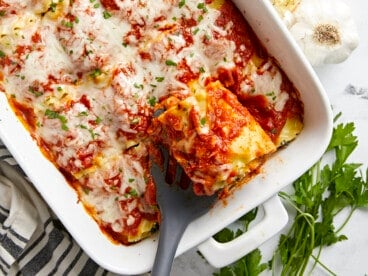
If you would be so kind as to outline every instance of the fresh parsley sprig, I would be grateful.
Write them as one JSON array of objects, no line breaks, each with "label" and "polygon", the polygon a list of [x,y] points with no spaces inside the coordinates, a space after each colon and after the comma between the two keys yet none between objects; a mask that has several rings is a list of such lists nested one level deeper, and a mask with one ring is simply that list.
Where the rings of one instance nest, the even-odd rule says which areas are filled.
[{"label": "fresh parsley sprig", "polygon": [[[251,252],[234,263],[234,264],[221,268],[218,272],[213,274],[215,276],[235,276],[240,275],[249,276],[258,275],[262,272],[267,269],[268,265],[265,263],[261,263],[262,259],[261,251],[259,249],[255,249],[255,250]],[[251,223],[257,216],[258,209],[256,208],[243,216],[238,220],[241,224],[239,228],[235,231],[228,228],[225,228],[216,234],[214,237],[217,241],[222,242],[227,242],[232,240],[241,235],[248,230]]]},{"label": "fresh parsley sprig", "polygon": [[[281,275],[303,275],[312,257],[314,262],[311,268],[313,270],[318,263],[332,275],[335,274],[319,261],[319,257],[324,246],[329,246],[348,238],[340,232],[347,223],[356,209],[362,207],[368,207],[368,177],[363,178],[360,168],[362,164],[348,163],[348,158],[358,145],[358,140],[354,133],[355,127],[353,122],[335,126],[332,137],[325,155],[310,169],[293,183],[294,193],[290,194],[281,191],[279,195],[294,208],[297,212],[292,225],[287,234],[281,235],[278,248],[275,252],[272,263],[274,269],[276,257],[281,260],[282,268]],[[334,222],[334,218],[344,209],[350,209],[343,223],[336,230]],[[332,154],[333,161],[324,165],[326,156]],[[340,114],[335,117],[335,123]]]},{"label": "fresh parsley sprig", "polygon": [[[357,137],[354,133],[355,129],[354,122],[344,124],[336,124],[325,155],[306,172],[293,183],[293,190],[290,194],[283,191],[279,193],[280,197],[296,210],[296,214],[287,233],[280,236],[278,247],[275,251],[273,257],[269,262],[269,267],[275,275],[304,275],[308,267],[311,273],[318,264],[332,275],[336,274],[319,260],[321,252],[325,246],[329,246],[348,238],[340,232],[348,222],[355,210],[368,207],[368,168],[364,177],[360,168],[361,164],[347,162],[359,143]],[[220,269],[218,273],[214,273],[215,276],[249,275],[256,276],[266,269],[262,259],[261,252],[257,249],[233,264]],[[226,228],[214,236],[218,240],[224,242],[230,241],[245,232],[248,226],[245,225],[243,230],[235,232]],[[334,218],[343,210],[348,210],[345,220],[336,228]],[[256,212],[252,211],[241,219],[249,224],[255,217]],[[276,267],[281,263],[281,272],[276,271]],[[335,118],[335,124],[341,114],[340,112]]]}]

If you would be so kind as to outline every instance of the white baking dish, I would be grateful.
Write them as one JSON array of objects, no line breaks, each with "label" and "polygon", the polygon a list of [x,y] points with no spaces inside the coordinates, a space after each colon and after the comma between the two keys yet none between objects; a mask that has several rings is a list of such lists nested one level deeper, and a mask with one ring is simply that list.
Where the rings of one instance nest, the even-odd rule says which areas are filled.
[{"label": "white baking dish", "polygon": [[[266,215],[263,222],[251,232],[228,244],[218,244],[210,237],[217,232],[250,210],[266,201],[308,169],[323,153],[329,141],[332,129],[332,115],[326,95],[314,72],[280,20],[268,0],[258,0],[246,1],[236,0],[235,2],[255,31],[262,43],[277,60],[300,92],[305,109],[305,128],[295,141],[286,148],[276,153],[265,165],[261,173],[248,184],[244,186],[228,199],[226,205],[220,202],[207,214],[190,224],[179,245],[177,255],[200,244],[199,248],[206,258],[215,266],[223,266],[235,260],[280,230],[286,222],[287,216],[276,196],[265,204]],[[3,94],[0,94],[0,136],[40,193],[79,244],[98,264],[111,271],[123,274],[136,274],[149,271],[153,263],[157,242],[157,235],[131,246],[116,245],[110,242],[77,201],[77,195],[52,164],[45,159],[34,142],[10,109]]]}]

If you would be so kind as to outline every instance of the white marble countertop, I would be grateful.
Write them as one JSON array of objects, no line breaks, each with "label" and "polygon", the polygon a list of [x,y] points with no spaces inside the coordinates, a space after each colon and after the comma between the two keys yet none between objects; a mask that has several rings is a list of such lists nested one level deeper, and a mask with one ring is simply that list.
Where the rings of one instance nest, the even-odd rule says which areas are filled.
[{"label": "white marble countertop", "polygon": [[[354,122],[356,128],[355,133],[359,139],[359,143],[357,148],[353,153],[349,161],[358,163],[362,163],[362,169],[364,172],[368,165],[368,56],[368,2],[365,0],[344,0],[352,9],[355,21],[358,27],[360,38],[360,42],[358,47],[346,61],[340,64],[328,65],[321,67],[315,69],[328,95],[335,114],[339,112],[343,112],[339,122]],[[342,233],[348,237],[348,241],[343,241],[324,249],[320,260],[338,275],[368,275],[368,210],[357,210],[345,228]],[[197,275],[210,275],[217,270],[210,266],[197,254],[195,249],[194,249],[180,256],[175,260],[172,272],[172,276]],[[263,244],[260,248],[264,257],[264,261],[268,261],[278,241],[278,236]],[[312,275],[327,275],[324,271],[317,268]],[[266,276],[270,272],[264,272]]]}]

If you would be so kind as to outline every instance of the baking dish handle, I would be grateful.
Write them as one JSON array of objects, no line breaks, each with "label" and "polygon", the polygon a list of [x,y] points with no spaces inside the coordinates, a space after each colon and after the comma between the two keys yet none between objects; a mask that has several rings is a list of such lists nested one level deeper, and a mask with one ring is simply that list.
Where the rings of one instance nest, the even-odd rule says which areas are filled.
[{"label": "baking dish handle", "polygon": [[198,246],[198,249],[201,253],[211,265],[217,268],[229,265],[247,254],[278,233],[288,222],[288,215],[286,210],[279,197],[276,195],[263,203],[264,215],[262,219],[245,233],[230,242],[222,243],[217,242],[213,237]]}]

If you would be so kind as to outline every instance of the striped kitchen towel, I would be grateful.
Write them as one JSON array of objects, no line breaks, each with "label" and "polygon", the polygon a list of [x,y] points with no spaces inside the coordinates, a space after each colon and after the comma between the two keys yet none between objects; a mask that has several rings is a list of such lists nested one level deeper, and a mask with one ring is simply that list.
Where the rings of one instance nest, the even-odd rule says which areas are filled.
[{"label": "striped kitchen towel", "polygon": [[37,192],[33,187],[1,141],[0,142],[0,275],[113,275],[114,274],[103,269],[87,256],[53,214]]}]

